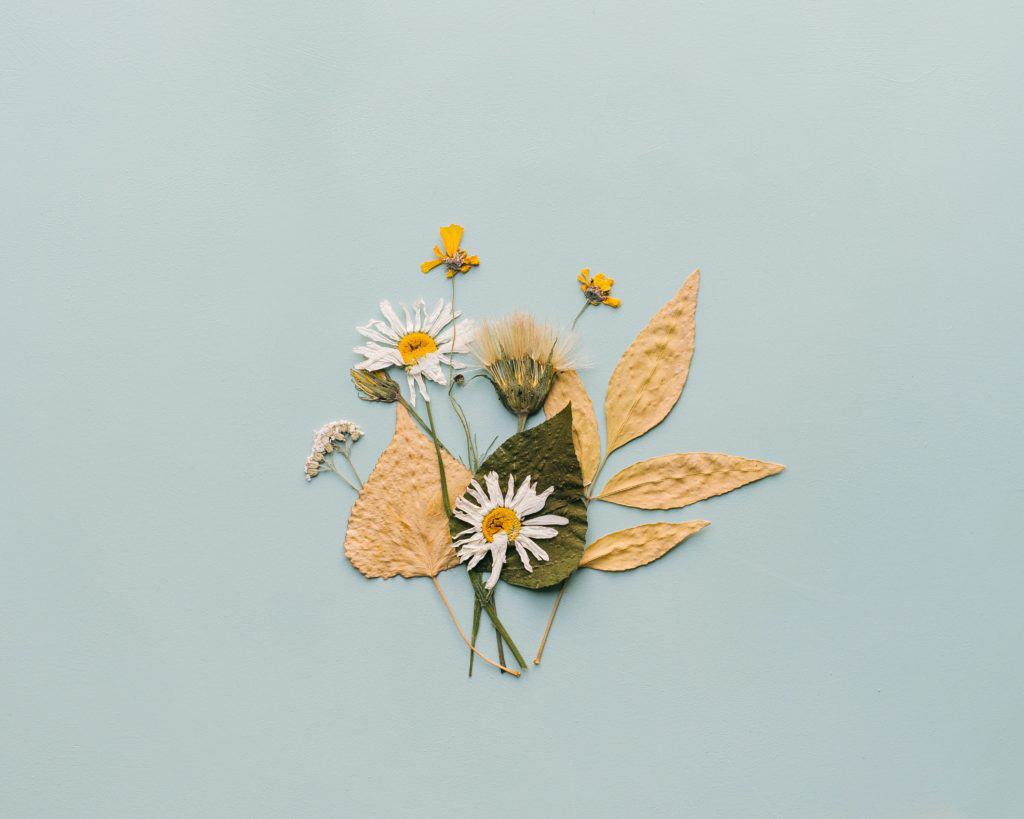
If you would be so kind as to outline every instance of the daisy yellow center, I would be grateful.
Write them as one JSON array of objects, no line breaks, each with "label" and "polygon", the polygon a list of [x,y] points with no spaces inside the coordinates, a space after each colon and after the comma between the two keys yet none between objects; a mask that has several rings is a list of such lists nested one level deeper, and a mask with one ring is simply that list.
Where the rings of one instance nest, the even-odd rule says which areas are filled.
[{"label": "daisy yellow center", "polygon": [[514,542],[520,531],[522,525],[520,519],[512,510],[505,507],[497,507],[489,512],[484,518],[481,527],[482,532],[488,543],[493,542],[495,536],[500,532],[504,531],[510,543]]},{"label": "daisy yellow center", "polygon": [[406,365],[411,365],[427,354],[436,352],[438,346],[430,335],[420,332],[412,332],[402,337],[398,342],[397,346]]}]

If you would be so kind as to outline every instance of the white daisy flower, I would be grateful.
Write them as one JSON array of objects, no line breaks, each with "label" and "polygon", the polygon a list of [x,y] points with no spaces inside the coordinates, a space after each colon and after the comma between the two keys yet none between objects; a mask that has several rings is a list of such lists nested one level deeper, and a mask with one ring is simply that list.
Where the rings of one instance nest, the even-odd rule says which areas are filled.
[{"label": "white daisy flower", "polygon": [[537,494],[535,484],[531,487],[531,477],[527,476],[516,491],[513,475],[509,475],[506,493],[502,495],[498,474],[492,471],[485,476],[486,492],[475,479],[465,493],[455,504],[454,515],[471,527],[460,533],[453,544],[461,561],[469,560],[467,569],[471,570],[488,554],[492,557],[493,567],[485,586],[490,589],[496,585],[505,561],[508,544],[514,545],[525,569],[532,573],[530,555],[540,561],[547,561],[550,557],[534,540],[554,538],[559,532],[552,526],[562,526],[569,522],[567,518],[557,515],[544,515],[528,519],[526,517],[542,510],[554,487]]},{"label": "white daisy flower", "polygon": [[356,328],[359,333],[370,340],[366,345],[355,348],[355,352],[364,356],[365,360],[357,365],[357,369],[374,371],[396,366],[403,367],[407,372],[411,404],[416,405],[416,387],[425,400],[430,401],[423,377],[443,385],[448,383],[441,365],[462,369],[466,364],[454,361],[453,354],[468,352],[468,343],[474,334],[474,324],[470,319],[453,324],[462,311],[453,312],[452,305],[440,298],[428,314],[422,297],[414,303],[412,317],[404,304],[400,305],[404,315],[403,322],[387,300],[380,302],[380,310],[387,321],[373,319],[365,326]]}]

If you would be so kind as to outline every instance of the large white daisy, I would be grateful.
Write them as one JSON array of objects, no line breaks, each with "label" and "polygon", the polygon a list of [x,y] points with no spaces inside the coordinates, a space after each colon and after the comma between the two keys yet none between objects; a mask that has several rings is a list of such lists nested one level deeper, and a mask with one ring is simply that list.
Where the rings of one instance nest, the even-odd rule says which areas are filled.
[{"label": "large white daisy", "polygon": [[527,516],[541,511],[554,486],[538,494],[530,476],[526,476],[517,491],[513,476],[509,475],[506,493],[502,493],[497,472],[490,472],[485,476],[486,492],[476,480],[472,481],[465,494],[455,502],[454,516],[471,526],[459,534],[453,544],[461,561],[469,561],[467,568],[471,570],[487,555],[492,556],[493,568],[485,585],[489,589],[496,585],[505,562],[508,545],[513,543],[526,571],[532,572],[530,556],[540,561],[547,561],[550,557],[534,540],[554,538],[559,531],[552,527],[568,524],[568,519],[558,515],[542,515],[527,520]]},{"label": "large white daisy", "polygon": [[365,360],[357,365],[358,369],[373,371],[395,366],[403,367],[407,373],[411,403],[416,405],[416,387],[425,400],[430,401],[423,377],[443,385],[448,383],[441,365],[462,369],[467,365],[454,360],[453,354],[467,352],[469,342],[474,332],[472,319],[454,323],[462,311],[454,312],[451,304],[439,299],[430,312],[426,312],[426,302],[421,298],[414,303],[412,317],[404,304],[400,305],[404,315],[403,322],[387,300],[380,302],[380,310],[386,320],[373,319],[365,326],[356,328],[359,333],[370,340],[366,345],[355,348],[355,352],[364,356]]}]

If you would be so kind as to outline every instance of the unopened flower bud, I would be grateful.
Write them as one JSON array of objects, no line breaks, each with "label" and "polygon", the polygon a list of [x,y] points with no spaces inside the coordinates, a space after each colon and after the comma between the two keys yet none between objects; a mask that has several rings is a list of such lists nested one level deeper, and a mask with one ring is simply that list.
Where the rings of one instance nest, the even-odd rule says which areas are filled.
[{"label": "unopened flower bud", "polygon": [[354,369],[350,371],[353,383],[359,396],[362,400],[390,403],[396,402],[400,396],[400,388],[397,382],[384,370],[373,371]]}]

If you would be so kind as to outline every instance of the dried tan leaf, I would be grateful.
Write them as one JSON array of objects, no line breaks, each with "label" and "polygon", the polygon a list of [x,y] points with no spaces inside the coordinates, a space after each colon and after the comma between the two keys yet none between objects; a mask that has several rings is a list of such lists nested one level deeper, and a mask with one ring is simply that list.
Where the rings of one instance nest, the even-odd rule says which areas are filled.
[{"label": "dried tan leaf", "polygon": [[[400,404],[396,404],[396,426],[393,439],[382,454],[354,504],[349,520],[345,541],[345,553],[356,568],[366,576],[387,578],[399,574],[405,577],[434,576],[458,563],[442,501],[435,448],[432,442],[417,429],[409,414]],[[472,477],[471,473],[446,452],[442,452],[450,498],[457,498],[465,491]]]},{"label": "dried tan leaf", "polygon": [[615,532],[600,538],[585,550],[580,566],[605,571],[626,571],[645,565],[659,558],[693,534],[709,525],[709,521],[696,520],[679,523],[659,523],[642,525]]},{"label": "dried tan leaf", "polygon": [[695,327],[694,322],[700,274],[697,269],[686,281],[674,297],[662,307],[621,357],[610,380],[605,402],[608,453],[648,431],[662,421],[678,400],[686,380],[694,348]]},{"label": "dried tan leaf", "polygon": [[600,440],[596,416],[592,402],[576,370],[560,372],[544,404],[545,417],[551,418],[564,408],[566,404],[572,403],[572,434],[574,447],[582,469],[584,486],[589,485],[593,479],[601,454]]},{"label": "dried tan leaf", "polygon": [[642,461],[625,468],[610,479],[597,497],[601,500],[621,505],[644,509],[665,509],[678,508],[724,493],[782,471],[785,467],[781,465],[719,453],[700,452],[665,455]]}]

